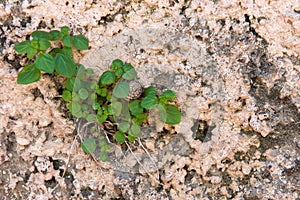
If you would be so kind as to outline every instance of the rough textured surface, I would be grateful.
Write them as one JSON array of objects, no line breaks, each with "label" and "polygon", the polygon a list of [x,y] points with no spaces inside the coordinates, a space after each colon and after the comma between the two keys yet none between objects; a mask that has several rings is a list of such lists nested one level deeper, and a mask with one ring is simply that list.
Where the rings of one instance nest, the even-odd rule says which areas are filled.
[{"label": "rough textured surface", "polygon": [[[300,193],[300,60],[300,4],[298,0],[259,1],[195,0],[189,1],[178,0],[112,1],[77,0],[73,1],[55,0],[0,1],[0,114],[0,196],[6,199],[190,199],[300,199]],[[103,163],[97,162],[81,151],[79,136],[75,131],[75,124],[67,115],[66,106],[60,98],[61,80],[45,74],[38,83],[24,86],[16,84],[17,73],[26,59],[13,51],[13,46],[26,38],[33,31],[39,29],[49,30],[58,28],[68,24],[75,34],[82,33],[90,40],[90,49],[77,56],[77,60],[101,74],[113,59],[119,58],[136,66],[140,83],[144,86],[155,85],[161,90],[168,88],[177,91],[177,101],[183,114],[182,123],[173,127],[164,126],[155,120],[155,114],[149,118],[149,127],[143,127],[142,146],[133,147],[123,163],[118,159]],[[143,148],[147,149],[147,157]]]}]

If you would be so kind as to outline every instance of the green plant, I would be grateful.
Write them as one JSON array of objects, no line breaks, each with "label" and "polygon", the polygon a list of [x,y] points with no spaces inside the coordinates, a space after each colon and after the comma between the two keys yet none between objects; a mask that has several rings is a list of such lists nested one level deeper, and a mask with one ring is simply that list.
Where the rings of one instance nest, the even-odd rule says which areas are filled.
[{"label": "green plant", "polygon": [[[49,32],[41,31],[35,31],[31,34],[32,40],[27,40],[20,43],[15,46],[14,50],[21,54],[26,54],[29,62],[20,72],[17,79],[17,83],[22,84],[29,84],[35,82],[39,80],[41,75],[41,71],[48,73],[54,73],[59,74],[67,78],[70,78],[76,76],[78,69],[80,65],[75,63],[72,57],[73,55],[73,47],[78,50],[84,50],[88,49],[88,41],[83,35],[69,36],[69,28],[65,26],[66,27],[62,27],[60,31],[54,30]],[[53,42],[57,42],[60,48],[51,47],[51,43],[55,43]]]},{"label": "green plant", "polygon": [[[127,141],[134,142],[141,134],[141,127],[146,120],[150,110],[157,109],[160,117],[163,122],[167,124],[178,124],[181,120],[181,114],[177,106],[173,103],[176,96],[175,92],[171,90],[166,90],[159,95],[155,87],[151,86],[145,88],[141,95],[133,99],[129,99],[131,90],[130,83],[136,79],[137,73],[133,66],[118,59],[114,60],[108,70],[102,73],[98,80],[94,81],[92,77],[94,73],[92,69],[86,69],[83,65],[75,63],[73,59],[73,50],[83,50],[88,49],[88,41],[83,35],[70,36],[68,27],[62,27],[60,31],[54,30],[49,32],[41,31],[35,31],[31,34],[32,40],[19,43],[14,48],[18,53],[27,54],[29,62],[18,74],[17,84],[28,84],[39,80],[41,75],[41,71],[64,76],[66,78],[65,85],[62,95],[63,100],[68,102],[68,108],[72,115],[77,118],[83,118],[89,122],[100,124],[107,122],[117,125],[117,130],[113,133],[113,137],[117,143],[121,144]],[[108,160],[107,151],[110,147],[106,138],[98,133],[98,142],[92,137],[87,138],[80,144],[85,153],[93,153],[98,145],[100,148],[101,154],[100,159],[104,161]],[[60,47],[50,47],[53,42]],[[91,134],[97,134],[97,130],[91,130]]]}]

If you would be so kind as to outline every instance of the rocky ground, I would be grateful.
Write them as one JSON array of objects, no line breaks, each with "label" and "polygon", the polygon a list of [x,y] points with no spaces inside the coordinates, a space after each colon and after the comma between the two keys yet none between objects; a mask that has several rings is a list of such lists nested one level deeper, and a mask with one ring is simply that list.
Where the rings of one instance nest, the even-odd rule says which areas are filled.
[{"label": "rocky ground", "polygon": [[[123,0],[70,0],[1,0],[0,5],[0,106],[0,199],[162,199],[186,200],[201,199],[243,199],[247,200],[266,199],[300,199],[300,11],[300,2],[296,0],[260,1],[235,0],[231,1],[223,0],[214,1],[204,0]],[[83,34],[90,40],[90,49],[78,56],[78,60],[87,67],[95,69],[99,74],[106,69],[113,59],[119,58],[135,66],[142,86],[154,85],[161,89],[174,89],[177,93],[177,101],[183,115],[182,122],[175,126],[164,126],[155,120],[155,116],[149,116],[149,126],[143,127],[143,134],[138,144],[125,153],[122,160],[116,156],[105,163],[99,162],[83,152],[79,145],[82,134],[76,127],[76,121],[68,117],[66,106],[61,98],[62,79],[44,74],[39,82],[28,85],[16,85],[16,77],[26,60],[24,56],[17,55],[13,48],[15,44],[28,38],[31,32],[38,29],[47,30],[58,29],[65,25],[70,26],[74,34]]]}]

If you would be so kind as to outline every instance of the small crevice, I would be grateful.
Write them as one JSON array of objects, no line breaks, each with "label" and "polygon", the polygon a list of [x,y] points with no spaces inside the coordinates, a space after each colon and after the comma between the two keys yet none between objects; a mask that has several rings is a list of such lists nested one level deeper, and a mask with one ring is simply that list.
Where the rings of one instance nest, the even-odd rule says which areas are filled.
[{"label": "small crevice", "polygon": [[211,135],[212,135],[211,131],[216,127],[214,126],[208,126],[207,122],[203,120],[200,120],[195,122],[193,127],[192,128],[193,134],[193,138],[196,140],[200,140],[202,142],[206,142],[210,140],[211,140]]},{"label": "small crevice", "polygon": [[41,97],[40,98],[44,99],[44,96],[38,88],[35,88],[31,90],[31,93],[34,97],[34,102],[37,98]]},{"label": "small crevice", "polygon": [[254,34],[257,38],[264,39],[262,40],[266,42],[263,37],[258,34],[255,29],[254,27],[253,29],[252,25],[251,27],[252,23],[250,19],[250,16],[247,14],[244,15],[245,18],[245,22],[249,23],[249,29],[252,34],[253,32],[253,36]]}]

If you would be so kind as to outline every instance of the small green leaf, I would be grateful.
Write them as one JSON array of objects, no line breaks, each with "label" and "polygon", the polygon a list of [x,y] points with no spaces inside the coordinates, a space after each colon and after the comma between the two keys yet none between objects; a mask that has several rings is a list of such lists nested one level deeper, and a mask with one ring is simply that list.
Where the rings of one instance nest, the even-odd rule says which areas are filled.
[{"label": "small green leaf", "polygon": [[96,90],[97,87],[98,89],[98,84],[95,82],[91,82],[91,85],[90,83],[89,89],[90,89],[94,91]]},{"label": "small green leaf", "polygon": [[103,105],[102,108],[103,113],[107,115],[108,114],[107,110],[107,106],[105,105]]},{"label": "small green leaf", "polygon": [[68,106],[70,112],[74,115],[75,115],[80,112],[81,112],[81,104],[78,102],[72,101]]},{"label": "small green leaf", "polygon": [[113,97],[109,92],[107,96],[106,97],[106,98],[108,101],[112,101],[112,97]]},{"label": "small green leaf", "polygon": [[101,152],[109,150],[111,147],[110,145],[106,143],[105,145],[101,146]]},{"label": "small green leaf", "polygon": [[86,37],[82,35],[77,35],[75,36],[74,37],[74,47],[79,50],[87,50],[88,48],[88,41]]},{"label": "small green leaf", "polygon": [[162,104],[158,104],[158,108],[157,106],[158,110],[158,112],[161,119],[165,124],[167,118],[166,107],[165,106],[167,105]]},{"label": "small green leaf", "polygon": [[161,119],[162,119],[164,123],[174,125],[172,124],[176,124],[180,123],[181,119],[181,114],[178,108],[174,105],[163,105],[159,104],[158,107],[159,114]]},{"label": "small green leaf", "polygon": [[48,73],[52,73],[54,71],[55,63],[53,57],[48,54],[44,53],[40,53],[36,59],[35,64],[36,67],[40,70],[44,71]]},{"label": "small green leaf", "polygon": [[89,111],[89,106],[86,104],[82,104],[81,107],[82,110],[85,111]]},{"label": "small green leaf", "polygon": [[105,97],[106,97],[108,93],[108,89],[106,88],[102,88],[101,91],[100,96]]},{"label": "small green leaf", "polygon": [[39,39],[38,42],[39,46],[38,47],[39,50],[47,50],[51,45],[51,44],[48,40],[44,39]]},{"label": "small green leaf", "polygon": [[[72,115],[77,118],[81,118],[83,115],[83,113],[81,109],[77,110],[78,103],[73,102],[71,103],[70,103],[68,107]],[[72,108],[74,107],[77,109]]]},{"label": "small green leaf", "polygon": [[103,115],[102,107],[100,105],[99,108],[97,110],[97,115],[101,116],[102,115]]},{"label": "small green leaf", "polygon": [[97,95],[95,93],[91,93],[93,94],[90,94],[87,102],[89,105],[93,105],[95,102],[97,98]]},{"label": "small green leaf", "polygon": [[80,111],[76,113],[71,114],[76,118],[85,118],[86,114],[87,113],[83,113],[82,111]]},{"label": "small green leaf", "polygon": [[80,145],[84,152],[90,154],[94,153],[94,152],[96,149],[96,143],[94,138],[89,138],[85,140],[80,144],[82,145]]},{"label": "small green leaf", "polygon": [[86,80],[81,82],[84,84],[82,86],[87,89],[89,89],[91,84],[91,82],[90,82]]},{"label": "small green leaf", "polygon": [[112,104],[108,105],[108,107],[107,111],[108,115],[111,115],[112,117],[113,113],[111,105]]},{"label": "small green leaf", "polygon": [[123,66],[123,62],[119,59],[116,59],[112,61],[112,66],[111,64],[110,69],[115,70],[116,70],[122,67]]},{"label": "small green leaf", "polygon": [[30,47],[35,49],[39,49],[39,41],[35,39],[33,40],[31,40],[30,43]]},{"label": "small green leaf", "polygon": [[61,27],[61,32],[62,36],[65,36],[69,34],[69,27],[65,26]]},{"label": "small green leaf", "polygon": [[99,139],[98,145],[101,147],[108,145],[107,144],[107,143],[103,136],[101,135],[100,134]]},{"label": "small green leaf", "polygon": [[89,92],[86,90],[88,89],[82,88],[80,90],[79,88],[78,94],[80,98],[84,100],[88,98]]},{"label": "small green leaf", "polygon": [[130,127],[130,123],[125,121],[124,121],[118,124],[118,126],[119,130],[125,133],[126,132],[127,132]]},{"label": "small green leaf", "polygon": [[109,85],[115,82],[115,77],[114,73],[113,73],[109,71],[105,71],[101,76],[99,82],[99,84],[104,85]]},{"label": "small green leaf", "polygon": [[73,77],[71,78],[67,78],[65,84],[66,89],[70,90],[68,91],[73,91],[74,81],[75,83],[75,78]]},{"label": "small green leaf", "polygon": [[72,102],[81,102],[82,100],[82,98],[81,100],[76,92],[72,92]]},{"label": "small green leaf", "polygon": [[118,68],[114,73],[115,75],[118,79],[122,77],[123,73],[124,73],[122,68]]},{"label": "small green leaf", "polygon": [[94,73],[93,69],[89,68],[87,68],[85,73],[88,75],[92,75]]},{"label": "small green leaf", "polygon": [[129,104],[129,108],[132,115],[135,115],[142,114],[144,110],[141,106],[140,104],[140,100],[132,100],[134,101],[130,101]]},{"label": "small green leaf", "polygon": [[69,35],[67,35],[63,37],[62,42],[64,46],[68,47],[72,47],[73,43],[73,37]]},{"label": "small green leaf", "polygon": [[88,116],[86,118],[87,121],[90,122],[94,121],[95,117],[95,115],[93,114],[88,114]]},{"label": "small green leaf", "polygon": [[96,94],[101,95],[102,91],[102,89],[101,88],[97,88],[96,90]]},{"label": "small green leaf", "polygon": [[129,130],[129,135],[130,135],[136,138],[139,137],[141,133],[140,126],[136,125],[137,124],[132,124],[132,125]]},{"label": "small green leaf", "polygon": [[133,143],[135,140],[137,138],[131,135],[128,135],[127,140],[128,138],[128,141]]},{"label": "small green leaf", "polygon": [[147,118],[147,115],[144,113],[136,115],[132,120],[132,124],[133,123],[140,126]]},{"label": "small green leaf", "polygon": [[72,95],[70,91],[65,89],[62,94],[62,97],[64,101],[70,101],[72,99]]},{"label": "small green leaf", "polygon": [[103,162],[106,162],[108,160],[108,156],[106,152],[101,152],[100,156],[100,160]]},{"label": "small green leaf", "polygon": [[82,112],[82,114],[81,118],[82,118],[86,119],[90,113],[88,112],[90,111],[86,110]]},{"label": "small green leaf", "polygon": [[52,41],[60,39],[61,35],[60,31],[56,30],[52,30],[51,32],[50,30],[50,34],[49,32],[51,39],[49,40],[53,40]]},{"label": "small green leaf", "polygon": [[69,78],[75,75],[76,73],[76,68],[74,60],[67,56],[63,54],[57,54],[55,58],[55,70],[60,74],[68,78]]},{"label": "small green leaf", "polygon": [[120,116],[120,115],[122,111],[122,103],[117,101],[113,101],[111,104],[112,112],[114,116]]},{"label": "small green leaf", "polygon": [[159,103],[162,104],[166,104],[170,101],[173,101],[175,99],[176,95],[177,94],[173,91],[171,90],[167,90],[163,92],[159,97]]},{"label": "small green leaf", "polygon": [[100,105],[99,103],[94,103],[92,106],[93,109],[95,110],[99,109]]},{"label": "small green leaf", "polygon": [[36,49],[32,47],[28,47],[26,51],[27,51],[27,57],[30,59],[32,59],[37,52],[37,49]]},{"label": "small green leaf", "polygon": [[59,53],[62,53],[62,49],[58,48],[54,48],[49,52],[49,56],[50,54],[53,58],[54,57]]},{"label": "small green leaf", "polygon": [[129,112],[123,112],[122,110],[122,113],[120,117],[119,118],[120,120],[125,121],[131,121],[132,118]]},{"label": "small green leaf", "polygon": [[85,67],[81,64],[76,64],[77,74],[76,73],[76,78],[83,80],[86,76],[85,75]]},{"label": "small green leaf", "polygon": [[133,80],[135,77],[136,79],[137,73],[134,68],[132,68],[126,71],[124,69],[125,73],[122,75],[122,79],[123,78],[126,80]]},{"label": "small green leaf", "polygon": [[153,95],[149,95],[145,97],[141,102],[141,106],[144,108],[149,110],[150,109],[154,107],[157,103],[157,97]]},{"label": "small green leaf", "polygon": [[82,111],[81,119],[82,118],[87,119],[87,118],[90,113],[88,110],[86,110]]},{"label": "small green leaf", "polygon": [[30,46],[31,42],[29,41],[24,41],[22,42],[21,42],[14,46],[14,50],[21,54],[23,54],[27,53],[27,50]]},{"label": "small green leaf", "polygon": [[100,124],[106,121],[107,119],[107,115],[99,114],[97,112],[96,118],[99,124],[100,122]]},{"label": "small green leaf", "polygon": [[34,64],[28,64],[20,71],[18,75],[17,82],[19,84],[29,84],[35,82],[39,80],[41,75],[40,70],[35,67]]},{"label": "small green leaf", "polygon": [[33,33],[32,31],[32,35],[31,33],[32,38],[40,40],[39,39],[51,40],[50,39],[52,38],[49,32],[41,31],[34,31]]},{"label": "small green leaf", "polygon": [[116,141],[117,142],[121,144],[125,142],[125,134],[122,132],[121,131],[117,131],[114,136],[114,137]]},{"label": "small green leaf", "polygon": [[151,86],[150,86],[146,88],[144,92],[145,96],[149,96],[150,95],[155,96],[157,92],[155,87]]},{"label": "small green leaf", "polygon": [[163,92],[159,97],[161,99],[165,99],[169,101],[173,101],[175,99],[176,95],[177,94],[173,91],[171,90],[167,90]]},{"label": "small green leaf", "polygon": [[126,82],[120,81],[122,82],[118,82],[114,88],[113,91],[113,95],[118,98],[123,98],[127,97],[128,93],[129,93],[130,87],[128,83]]},{"label": "small green leaf", "polygon": [[135,68],[129,63],[127,63],[123,65],[124,72],[127,72]]},{"label": "small green leaf", "polygon": [[65,55],[71,57],[72,57],[73,53],[72,48],[70,47],[64,46],[61,50],[60,52]]}]

